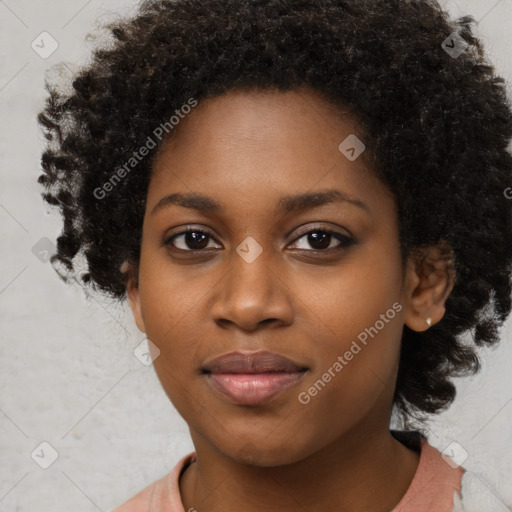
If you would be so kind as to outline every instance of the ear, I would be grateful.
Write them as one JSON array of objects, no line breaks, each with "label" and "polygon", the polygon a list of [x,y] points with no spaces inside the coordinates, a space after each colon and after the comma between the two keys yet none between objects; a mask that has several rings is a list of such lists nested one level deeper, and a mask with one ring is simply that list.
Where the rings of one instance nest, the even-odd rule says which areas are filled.
[{"label": "ear", "polygon": [[142,332],[146,333],[141,307],[137,272],[134,265],[126,260],[122,265],[120,269],[124,276],[125,280],[128,299],[131,310],[138,329]]},{"label": "ear", "polygon": [[[453,288],[455,279],[453,251],[446,242],[442,241],[438,244],[418,249],[408,257],[406,270],[404,306],[404,323],[411,329],[415,331],[424,331],[441,320],[445,312],[445,303]],[[430,319],[430,326],[427,320]]]}]

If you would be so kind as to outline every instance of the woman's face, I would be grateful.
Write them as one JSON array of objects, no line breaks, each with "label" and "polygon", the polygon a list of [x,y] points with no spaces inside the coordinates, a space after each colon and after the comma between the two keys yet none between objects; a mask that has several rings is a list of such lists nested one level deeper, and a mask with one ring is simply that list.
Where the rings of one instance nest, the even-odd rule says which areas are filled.
[{"label": "woman's face", "polygon": [[[153,364],[168,397],[189,426],[194,442],[206,442],[232,459],[268,466],[292,463],[320,450],[342,436],[388,429],[408,293],[407,274],[401,269],[395,204],[386,187],[368,170],[353,135],[359,132],[356,124],[308,89],[290,92],[232,92],[200,103],[176,128],[175,137],[167,142],[158,154],[149,188],[143,230],[138,287],[129,285],[129,300],[138,326],[161,351]],[[213,368],[208,364],[216,357],[235,351],[245,353],[267,351],[289,358],[296,366],[244,367],[239,357],[234,366]],[[164,199],[180,193],[181,200]]]}]

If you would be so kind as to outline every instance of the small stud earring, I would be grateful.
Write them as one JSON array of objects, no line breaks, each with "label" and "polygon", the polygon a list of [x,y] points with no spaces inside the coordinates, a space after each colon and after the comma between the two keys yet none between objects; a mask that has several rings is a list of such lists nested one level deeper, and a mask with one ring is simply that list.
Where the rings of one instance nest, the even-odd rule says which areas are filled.
[{"label": "small stud earring", "polygon": [[426,320],[426,322],[428,325],[430,327],[432,323],[432,321],[431,317],[428,317]]}]

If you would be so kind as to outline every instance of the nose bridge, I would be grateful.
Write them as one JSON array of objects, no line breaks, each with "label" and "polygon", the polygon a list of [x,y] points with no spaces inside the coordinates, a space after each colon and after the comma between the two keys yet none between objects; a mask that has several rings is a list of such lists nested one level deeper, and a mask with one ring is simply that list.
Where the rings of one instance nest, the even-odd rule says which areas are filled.
[{"label": "nose bridge", "polygon": [[266,293],[270,291],[269,286],[273,280],[271,276],[275,277],[272,267],[272,256],[270,247],[265,248],[255,239],[249,236],[238,246],[233,254],[231,263],[233,272],[232,281],[236,286],[240,286]]},{"label": "nose bridge", "polygon": [[274,289],[276,276],[272,268],[272,263],[273,257],[271,249],[260,244],[255,238],[248,235],[235,249],[230,259],[232,269],[228,278],[230,293],[235,294],[238,298],[247,297],[247,299],[257,302],[268,300],[272,294],[273,287]]},{"label": "nose bridge", "polygon": [[251,329],[264,320],[273,319],[288,322],[291,317],[291,305],[286,288],[282,281],[283,277],[279,275],[275,264],[276,260],[270,249],[266,249],[253,238],[249,236],[235,248],[229,259],[230,270],[226,276],[221,294],[217,297],[213,312],[216,320],[224,319],[240,325],[247,329]]}]

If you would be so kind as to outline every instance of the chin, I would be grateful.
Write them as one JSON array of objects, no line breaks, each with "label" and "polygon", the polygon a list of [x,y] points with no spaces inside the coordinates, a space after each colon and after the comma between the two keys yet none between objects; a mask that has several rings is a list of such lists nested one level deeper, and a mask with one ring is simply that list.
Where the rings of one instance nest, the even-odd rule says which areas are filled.
[{"label": "chin", "polygon": [[316,450],[313,447],[306,453],[303,447],[298,446],[297,438],[292,440],[293,444],[286,445],[281,442],[275,443],[261,441],[257,440],[253,441],[239,442],[235,447],[232,439],[226,450],[221,450],[227,456],[233,459],[238,463],[261,467],[273,467],[286,465],[295,463],[301,461]]}]

